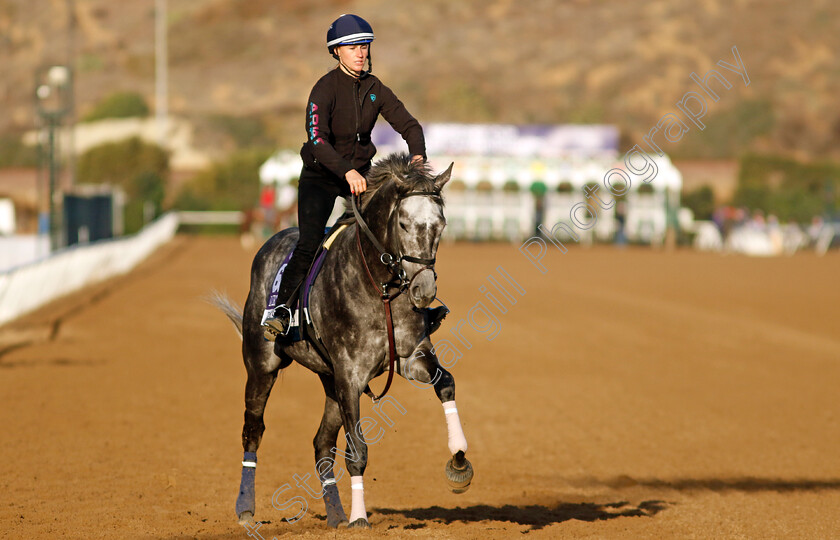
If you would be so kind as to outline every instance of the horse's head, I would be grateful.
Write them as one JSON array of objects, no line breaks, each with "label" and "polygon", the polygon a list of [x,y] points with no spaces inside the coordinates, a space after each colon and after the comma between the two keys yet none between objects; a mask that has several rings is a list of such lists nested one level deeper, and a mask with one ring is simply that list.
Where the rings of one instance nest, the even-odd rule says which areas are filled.
[{"label": "horse's head", "polygon": [[[434,175],[427,163],[413,163],[406,154],[393,154],[375,163],[367,176],[368,186],[361,212],[353,207],[361,229],[368,238],[379,259],[387,268],[388,275],[379,285],[385,295],[389,285],[394,285],[394,277],[398,278],[400,290],[406,289],[412,305],[418,308],[425,308],[435,299],[436,289],[434,265],[440,238],[446,223],[443,213],[443,201],[441,190],[451,176],[452,165],[440,175]],[[374,285],[376,280],[367,265],[369,276]]]},{"label": "horse's head", "polygon": [[406,176],[394,175],[397,192],[397,203],[391,218],[390,228],[405,277],[409,280],[408,295],[412,304],[418,308],[428,307],[436,297],[436,274],[434,267],[439,242],[446,223],[443,211],[443,202],[441,190],[451,176],[452,165],[444,172],[436,176],[432,174],[430,169],[425,164],[412,164]]}]

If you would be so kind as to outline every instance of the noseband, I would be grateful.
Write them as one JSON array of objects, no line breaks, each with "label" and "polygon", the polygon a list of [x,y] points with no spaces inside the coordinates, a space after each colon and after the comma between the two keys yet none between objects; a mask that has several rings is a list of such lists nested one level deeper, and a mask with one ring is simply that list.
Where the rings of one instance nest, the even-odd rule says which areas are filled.
[{"label": "noseband", "polygon": [[[356,238],[360,256],[364,267],[373,287],[380,296],[384,307],[389,348],[389,371],[385,388],[379,396],[374,396],[368,385],[367,391],[375,403],[386,395],[392,382],[397,354],[396,350],[392,315],[390,303],[404,291],[409,288],[416,277],[425,270],[434,270],[435,259],[423,258],[405,255],[394,256],[383,247],[369,228],[359,212],[356,202],[356,196],[351,198],[353,212],[357,221]],[[360,230],[364,233],[373,244],[379,253],[379,261],[389,268],[392,276],[398,276],[400,281],[397,286],[390,280],[378,285],[373,277],[362,250]],[[441,201],[441,196],[438,192],[419,191],[409,193],[399,198],[396,205],[397,212],[402,199],[412,196],[429,196]],[[401,263],[403,261],[425,265],[409,279]],[[388,294],[388,286],[396,286],[396,291]]]}]

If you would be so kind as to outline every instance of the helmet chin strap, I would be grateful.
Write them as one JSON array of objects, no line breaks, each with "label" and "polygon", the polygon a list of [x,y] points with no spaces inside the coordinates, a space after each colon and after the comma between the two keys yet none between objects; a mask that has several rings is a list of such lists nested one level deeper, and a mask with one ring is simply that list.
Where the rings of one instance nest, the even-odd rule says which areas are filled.
[{"label": "helmet chin strap", "polygon": [[339,63],[342,69],[349,75],[355,78],[360,78],[361,76],[364,72],[364,70],[362,70],[358,73],[357,73],[351,69],[345,64],[342,61],[339,56]]}]

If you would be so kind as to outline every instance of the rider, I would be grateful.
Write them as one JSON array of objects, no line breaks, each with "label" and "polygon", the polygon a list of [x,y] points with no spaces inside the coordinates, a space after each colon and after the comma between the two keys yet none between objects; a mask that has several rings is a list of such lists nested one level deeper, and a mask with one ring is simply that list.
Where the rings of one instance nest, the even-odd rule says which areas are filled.
[{"label": "rider", "polygon": [[[406,141],[413,161],[425,161],[425,143],[421,125],[406,109],[392,91],[371,74],[370,44],[374,39],[372,27],[363,18],[347,13],[334,21],[327,32],[327,47],[330,54],[338,61],[338,65],[317,81],[310,94],[306,109],[307,140],[300,151],[304,164],[299,180],[298,207],[299,241],[284,272],[277,298],[280,303],[273,314],[267,310],[262,322],[266,337],[287,336],[291,318],[291,310],[300,285],[315,256],[336,197],[363,193],[367,187],[365,178],[376,150],[371,141],[371,132],[380,113]],[[428,309],[429,333],[437,328],[448,310],[444,308]],[[367,60],[368,71],[363,69]]]}]

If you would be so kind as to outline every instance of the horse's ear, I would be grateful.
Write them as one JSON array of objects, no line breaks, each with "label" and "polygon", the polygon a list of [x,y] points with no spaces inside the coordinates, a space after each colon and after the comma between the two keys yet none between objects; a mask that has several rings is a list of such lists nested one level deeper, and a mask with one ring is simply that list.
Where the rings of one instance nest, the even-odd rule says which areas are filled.
[{"label": "horse's ear", "polygon": [[435,186],[439,192],[450,179],[452,171],[454,164],[454,162],[449,165],[446,171],[437,176],[435,180]]}]

